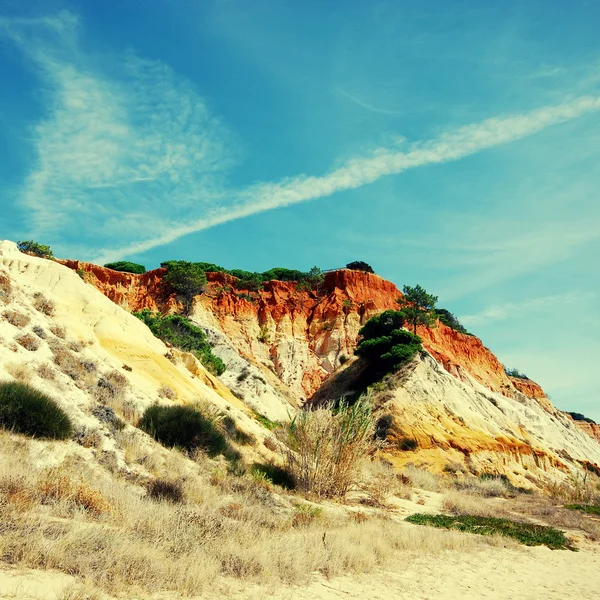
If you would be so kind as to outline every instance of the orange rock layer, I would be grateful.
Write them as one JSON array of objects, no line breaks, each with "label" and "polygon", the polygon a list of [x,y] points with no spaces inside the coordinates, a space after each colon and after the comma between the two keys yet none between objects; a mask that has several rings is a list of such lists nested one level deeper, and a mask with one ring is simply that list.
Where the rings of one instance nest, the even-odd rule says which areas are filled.
[{"label": "orange rock layer", "polygon": [[[386,309],[395,309],[401,293],[394,284],[376,275],[347,269],[326,273],[321,289],[314,291],[301,291],[295,282],[270,281],[258,293],[235,288],[236,279],[224,273],[208,273],[208,290],[196,300],[203,308],[213,314],[239,351],[248,356],[254,356],[256,349],[256,331],[267,325],[273,334],[270,356],[277,365],[279,343],[283,337],[305,342],[312,355],[303,366],[304,371],[301,384],[306,394],[311,394],[338,365],[342,355],[351,356],[356,346],[360,327],[372,316]],[[508,377],[498,359],[477,337],[460,333],[439,322],[433,329],[419,327],[418,334],[422,337],[425,348],[455,376],[464,380],[469,376],[488,388],[512,396],[518,391],[551,407],[541,387],[532,381]],[[167,312],[178,303],[162,280],[165,270],[159,269],[140,275],[118,272],[88,263],[69,260],[62,263],[77,271],[115,303],[135,312],[145,308]]]}]

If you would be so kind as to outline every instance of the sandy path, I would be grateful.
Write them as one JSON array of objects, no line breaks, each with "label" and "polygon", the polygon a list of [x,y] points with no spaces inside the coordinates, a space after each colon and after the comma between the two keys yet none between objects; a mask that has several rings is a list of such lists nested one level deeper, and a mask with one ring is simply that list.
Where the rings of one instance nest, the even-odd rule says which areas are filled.
[{"label": "sandy path", "polygon": [[[515,549],[492,548],[474,553],[462,553],[454,552],[411,559],[394,571],[377,572],[365,575],[339,577],[329,580],[317,576],[309,586],[271,589],[233,581],[212,598],[230,598],[238,600],[355,600],[461,600],[465,599],[514,600],[563,600],[570,598],[581,600],[597,600],[600,596],[600,547],[588,545],[582,552],[552,551],[544,547]],[[73,584],[74,579],[66,575],[51,572],[9,569],[0,571],[0,599],[39,600],[54,600],[64,597],[60,592]]]}]

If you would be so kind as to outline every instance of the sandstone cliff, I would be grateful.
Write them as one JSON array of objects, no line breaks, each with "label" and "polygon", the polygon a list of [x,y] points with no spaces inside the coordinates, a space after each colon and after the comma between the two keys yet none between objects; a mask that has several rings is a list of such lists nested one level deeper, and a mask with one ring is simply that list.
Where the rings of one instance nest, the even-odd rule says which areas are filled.
[{"label": "sandstone cliff", "polygon": [[[353,355],[360,327],[374,314],[396,306],[400,291],[391,283],[375,275],[343,269],[328,273],[319,290],[301,291],[295,283],[270,281],[258,292],[237,289],[233,277],[220,273],[209,274],[207,291],[195,299],[190,318],[206,330],[214,352],[227,363],[227,371],[218,379],[208,374],[194,358],[165,348],[129,311],[147,308],[166,313],[182,309],[176,298],[162,282],[163,269],[140,275],[121,273],[78,261],[53,262],[22,255],[11,242],[0,244],[0,274],[12,283],[21,306],[40,319],[31,306],[32,294],[41,290],[57,304],[52,323],[66,328],[70,340],[91,342],[83,351],[104,371],[117,369],[128,379],[127,403],[139,409],[156,400],[159,387],[166,384],[177,391],[179,401],[187,402],[201,398],[227,410],[260,440],[269,436],[252,417],[251,409],[274,420],[286,420],[298,404],[318,392],[325,395],[337,381],[348,388],[356,361]],[[390,414],[398,425],[389,435],[389,460],[400,467],[410,461],[439,470],[454,464],[473,472],[501,472],[524,486],[549,474],[567,474],[585,462],[600,464],[597,430],[587,424],[585,428],[554,408],[537,383],[508,377],[498,359],[474,336],[462,334],[438,322],[437,328],[419,330],[428,353],[389,381],[375,396],[379,413]],[[11,339],[16,332],[2,324],[0,351],[0,375],[10,376],[10,361],[21,361],[35,368],[52,357],[49,348],[30,354]],[[84,425],[89,417],[85,391],[65,379],[71,391],[65,397],[84,409],[79,418]],[[402,439],[416,440],[417,449],[404,449]],[[257,451],[268,454],[268,449],[261,445]],[[39,323],[48,330],[50,322]]]},{"label": "sandstone cliff", "polygon": [[[294,282],[269,281],[260,292],[253,292],[234,288],[235,279],[225,273],[208,273],[209,284],[207,292],[197,298],[191,317],[200,324],[222,330],[240,354],[272,365],[281,381],[303,398],[310,397],[327,377],[354,353],[360,327],[372,316],[386,309],[395,309],[401,293],[394,284],[376,275],[347,269],[341,269],[326,274],[322,287],[317,291],[300,291]],[[425,347],[451,374],[460,379],[468,375],[489,389],[510,396],[519,392],[539,400],[544,407],[551,408],[543,391],[535,382],[508,377],[498,359],[477,337],[460,333],[439,322],[433,329],[419,327],[418,334],[423,338]],[[79,261],[64,261],[66,266],[85,274],[86,280],[119,305],[133,311],[148,308],[165,312],[176,307],[177,302],[161,282],[164,268],[141,275],[121,273]]]}]

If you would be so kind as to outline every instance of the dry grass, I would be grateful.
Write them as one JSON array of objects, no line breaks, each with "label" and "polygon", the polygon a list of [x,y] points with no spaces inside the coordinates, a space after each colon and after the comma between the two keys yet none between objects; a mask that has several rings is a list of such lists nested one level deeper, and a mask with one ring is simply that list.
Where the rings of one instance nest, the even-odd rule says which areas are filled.
[{"label": "dry grass", "polygon": [[40,343],[39,339],[35,336],[31,334],[23,334],[14,339],[15,341],[24,348],[29,351],[36,351],[40,348]]},{"label": "dry grass", "polygon": [[55,363],[62,372],[76,382],[81,389],[92,387],[96,381],[96,376],[97,366],[94,361],[75,355],[62,343],[57,340],[53,340],[49,343]]},{"label": "dry grass", "polygon": [[371,411],[370,398],[362,397],[352,405],[341,402],[334,412],[332,405],[318,408],[304,408],[285,428],[285,439],[288,449],[286,456],[286,467],[300,490],[318,497],[344,497],[351,486],[357,483],[360,475],[360,464],[363,459],[373,453],[377,447],[377,442],[374,437],[375,421]]},{"label": "dry grass", "polygon": [[403,474],[409,481],[412,487],[413,487],[429,491],[439,492],[444,487],[444,483],[440,477],[426,470],[412,466],[408,466],[404,469]]},{"label": "dry grass", "polygon": [[174,389],[164,383],[158,390],[158,397],[163,398],[170,400],[175,400],[177,397],[177,393]]},{"label": "dry grass", "polygon": [[0,272],[0,301],[6,304],[9,303],[12,297],[12,293],[13,291],[11,282],[8,276],[4,272]]},{"label": "dry grass", "polygon": [[55,311],[55,306],[54,302],[47,298],[44,294],[40,292],[35,292],[33,299],[33,305],[35,309],[44,314],[48,316],[53,316]]},{"label": "dry grass", "polygon": [[3,312],[3,317],[7,322],[16,327],[21,328],[25,327],[29,324],[31,320],[29,316],[12,309],[8,309]]},{"label": "dry grass", "polygon": [[36,372],[38,376],[49,381],[54,381],[56,378],[56,372],[49,363],[43,363],[38,366]]},{"label": "dry grass", "polygon": [[62,339],[66,339],[66,331],[65,327],[56,325],[54,325],[50,327],[51,334],[52,332],[57,338]]},{"label": "dry grass", "polygon": [[600,521],[592,516],[576,511],[567,509],[561,505],[557,505],[547,498],[531,498],[524,496],[509,502],[508,506],[513,513],[521,514],[526,517],[541,520],[549,525],[559,528],[582,531],[591,539],[595,541],[600,540]]},{"label": "dry grass", "polygon": [[546,490],[549,496],[555,500],[565,503],[583,503],[588,504],[596,501],[600,501],[600,478],[591,474],[592,473],[583,475],[576,473],[561,481],[551,481],[546,486]]},{"label": "dry grass", "polygon": [[176,452],[159,449],[169,457],[158,477],[180,480],[185,500],[179,503],[157,502],[145,497],[138,486],[86,469],[86,463],[66,462],[61,469],[36,473],[30,466],[28,448],[14,436],[0,434],[0,528],[0,554],[6,562],[32,568],[57,569],[85,579],[86,583],[112,593],[127,594],[132,586],[145,593],[170,590],[186,595],[201,594],[204,589],[213,588],[223,576],[261,582],[270,581],[288,584],[305,582],[315,571],[330,576],[384,568],[409,553],[438,555],[448,550],[472,550],[487,545],[507,544],[505,540],[479,539],[458,533],[415,527],[378,516],[351,519],[342,511],[329,516],[317,506],[301,503],[298,508],[259,486],[248,477],[221,476],[215,486],[209,482],[208,461],[199,466]]},{"label": "dry grass", "polygon": [[111,406],[116,409],[120,409],[123,405],[125,396],[129,386],[129,382],[126,376],[115,369],[99,377],[97,385],[93,391],[94,395],[99,402]]},{"label": "dry grass", "polygon": [[451,490],[444,494],[443,505],[442,503],[443,510],[455,515],[474,515],[484,517],[505,517],[510,516],[504,505],[494,501],[483,500],[480,495],[463,491]]},{"label": "dry grass", "polygon": [[84,426],[78,429],[74,433],[73,438],[77,443],[86,448],[91,448],[100,449],[103,444],[104,437],[99,429],[92,429]]},{"label": "dry grass", "polygon": [[50,502],[61,501],[65,501],[72,504],[78,508],[82,508],[90,514],[96,516],[101,516],[110,513],[112,507],[100,490],[91,488],[86,482],[79,480],[73,480],[69,476],[62,474],[60,470],[56,469],[44,474],[37,483],[37,490],[39,491],[42,504]]},{"label": "dry grass", "polygon": [[412,489],[403,483],[402,480],[390,465],[380,460],[375,460],[367,463],[364,468],[363,473],[363,478],[359,485],[360,489],[367,494],[367,500],[365,503],[375,506],[385,506],[387,500],[392,496],[405,499],[411,499],[412,495]]},{"label": "dry grass", "polygon": [[5,368],[8,373],[13,376],[15,380],[24,383],[28,383],[32,379],[33,373],[30,367],[25,363],[21,362],[17,363],[9,363],[5,364]]},{"label": "dry grass", "polygon": [[508,493],[508,488],[502,479],[496,478],[484,478],[469,476],[462,479],[457,479],[453,481],[453,485],[459,490],[470,492],[472,494],[487,497],[505,497]]},{"label": "dry grass", "polygon": [[47,338],[47,334],[45,330],[40,326],[37,325],[32,327],[32,332],[36,335],[41,339],[44,340]]}]

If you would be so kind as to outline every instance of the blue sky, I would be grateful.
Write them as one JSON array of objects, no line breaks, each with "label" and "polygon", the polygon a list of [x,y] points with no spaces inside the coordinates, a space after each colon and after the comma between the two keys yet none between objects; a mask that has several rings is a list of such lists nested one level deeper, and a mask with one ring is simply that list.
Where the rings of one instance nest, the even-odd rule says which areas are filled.
[{"label": "blue sky", "polygon": [[359,258],[399,285],[420,283],[432,292],[501,358],[541,383],[561,409],[578,410],[600,421],[600,197],[600,3],[593,1],[392,1],[172,0],[29,0],[3,0],[0,6],[0,238],[33,238],[50,244],[58,255],[101,262],[127,257],[151,267],[172,258],[214,261],[227,267],[263,270],[273,266],[332,268]]}]

